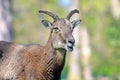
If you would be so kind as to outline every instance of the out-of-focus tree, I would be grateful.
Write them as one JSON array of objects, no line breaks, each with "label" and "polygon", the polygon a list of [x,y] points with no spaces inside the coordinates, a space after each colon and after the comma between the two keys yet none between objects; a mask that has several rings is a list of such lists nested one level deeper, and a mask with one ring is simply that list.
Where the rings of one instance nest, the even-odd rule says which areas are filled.
[{"label": "out-of-focus tree", "polygon": [[112,13],[115,18],[116,19],[120,19],[120,0],[111,0],[111,7]]},{"label": "out-of-focus tree", "polygon": [[81,35],[80,42],[81,46],[80,50],[81,48],[81,59],[83,67],[82,66],[83,71],[82,69],[83,73],[82,71],[83,75],[83,80],[93,80],[91,69],[90,61],[91,55],[91,48],[89,36],[88,31],[86,27],[81,27],[80,29]]},{"label": "out-of-focus tree", "polygon": [[12,20],[12,0],[0,0],[0,40],[8,41],[12,41],[13,39],[13,33]]}]

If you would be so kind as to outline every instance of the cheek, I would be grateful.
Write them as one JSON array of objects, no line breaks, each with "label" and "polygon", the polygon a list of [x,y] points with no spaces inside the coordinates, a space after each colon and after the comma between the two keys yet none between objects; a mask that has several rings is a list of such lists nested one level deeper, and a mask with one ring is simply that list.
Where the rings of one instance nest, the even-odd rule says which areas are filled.
[{"label": "cheek", "polygon": [[59,34],[59,39],[62,43],[66,43],[65,37],[60,33]]}]

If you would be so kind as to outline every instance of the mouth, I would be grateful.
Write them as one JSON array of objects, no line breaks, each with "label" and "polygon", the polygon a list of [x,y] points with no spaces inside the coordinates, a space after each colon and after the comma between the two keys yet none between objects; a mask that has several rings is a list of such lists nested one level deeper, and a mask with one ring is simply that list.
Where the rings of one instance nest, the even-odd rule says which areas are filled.
[{"label": "mouth", "polygon": [[68,52],[72,52],[74,48],[72,48],[74,47],[70,45],[66,45],[65,48]]},{"label": "mouth", "polygon": [[67,46],[67,51],[72,52],[73,50],[73,46]]}]

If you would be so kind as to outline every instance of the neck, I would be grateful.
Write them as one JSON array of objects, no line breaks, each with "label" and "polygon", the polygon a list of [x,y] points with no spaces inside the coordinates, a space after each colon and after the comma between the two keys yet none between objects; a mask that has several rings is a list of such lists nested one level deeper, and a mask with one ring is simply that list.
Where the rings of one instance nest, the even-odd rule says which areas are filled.
[{"label": "neck", "polygon": [[[55,76],[54,80],[58,80],[59,77],[60,79],[61,72],[64,66],[65,62],[66,50],[62,48],[54,48],[54,44],[53,46],[54,43],[52,39],[53,39],[52,34],[50,34],[49,38],[46,45],[47,49],[48,53],[49,51],[48,55],[51,56],[48,60],[49,62],[47,63],[51,63],[49,66],[55,65],[56,68],[55,71],[56,74],[54,74],[54,78]],[[52,69],[54,69],[53,67]]]},{"label": "neck", "polygon": [[50,35],[47,42],[46,46],[45,46],[48,50],[48,51],[52,50],[53,52],[54,49],[52,39],[52,34],[50,34]]}]

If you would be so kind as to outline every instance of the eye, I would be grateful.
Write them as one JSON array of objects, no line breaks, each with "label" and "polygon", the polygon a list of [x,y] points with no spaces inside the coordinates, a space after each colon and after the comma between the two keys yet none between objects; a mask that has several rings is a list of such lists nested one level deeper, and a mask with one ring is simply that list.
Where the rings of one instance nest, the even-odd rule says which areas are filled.
[{"label": "eye", "polygon": [[53,28],[55,32],[59,32],[61,30],[57,27]]}]

